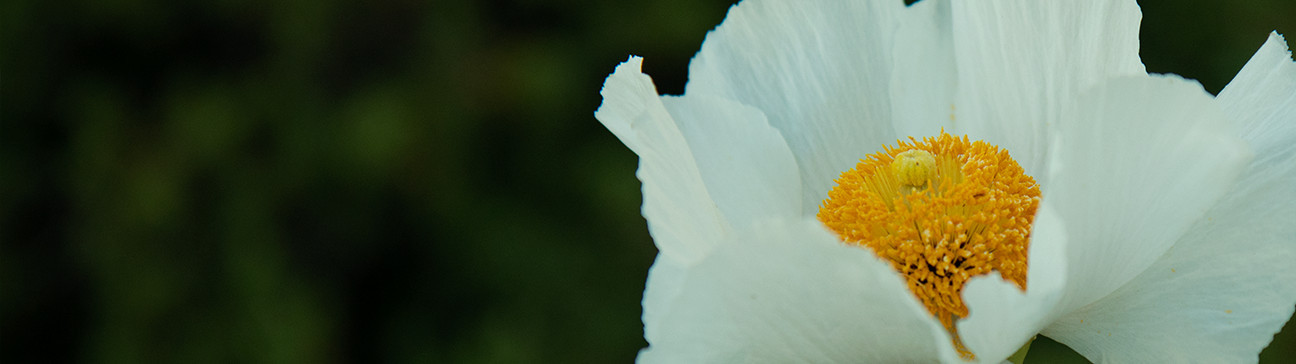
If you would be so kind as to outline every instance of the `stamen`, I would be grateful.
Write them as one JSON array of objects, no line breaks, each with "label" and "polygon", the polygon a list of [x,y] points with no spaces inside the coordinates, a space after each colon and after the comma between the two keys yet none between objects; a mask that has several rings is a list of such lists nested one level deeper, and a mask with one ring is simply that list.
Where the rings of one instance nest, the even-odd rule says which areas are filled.
[{"label": "stamen", "polygon": [[970,278],[995,271],[1025,291],[1029,234],[1040,196],[1038,185],[1005,151],[985,142],[954,137],[942,131],[939,137],[903,142],[862,159],[855,168],[843,173],[819,209],[818,218],[847,244],[871,249],[905,277],[911,291],[951,334],[956,348],[967,357],[971,357],[959,338],[954,322],[969,315],[961,297],[962,287]]}]

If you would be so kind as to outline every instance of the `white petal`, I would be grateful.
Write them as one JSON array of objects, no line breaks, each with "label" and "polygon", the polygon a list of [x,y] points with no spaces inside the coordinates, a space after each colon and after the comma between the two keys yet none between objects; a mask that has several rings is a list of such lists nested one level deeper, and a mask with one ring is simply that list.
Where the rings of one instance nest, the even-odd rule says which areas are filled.
[{"label": "white petal", "polygon": [[893,78],[890,87],[894,128],[899,136],[913,136],[917,137],[936,135],[943,126],[947,132],[957,133],[952,124],[954,120],[954,96],[957,77],[955,66],[950,2],[946,0],[925,0],[912,5],[902,13],[900,29],[896,35]]},{"label": "white petal", "polygon": [[652,269],[645,297],[645,332],[651,346],[640,353],[639,361],[653,363],[751,362],[929,362],[941,357],[956,357],[947,334],[910,293],[896,272],[866,249],[844,246],[815,220],[793,221],[776,220],[759,224],[717,247],[712,254],[690,266],[659,258]]},{"label": "white petal", "polygon": [[1243,126],[1244,136],[1260,152],[1227,195],[1153,266],[1104,300],[1062,319],[1045,333],[1052,337],[1089,336],[1084,340],[1070,340],[1071,347],[1094,361],[1133,362],[1256,362],[1258,354],[1292,315],[1296,296],[1296,264],[1296,223],[1296,158],[1292,148],[1296,143],[1296,66],[1280,36],[1273,35],[1218,98],[1226,113]]},{"label": "white petal", "polygon": [[682,262],[695,261],[705,255],[728,230],[727,224],[706,190],[691,151],[679,129],[663,105],[650,78],[640,72],[642,58],[633,57],[619,66],[607,79],[601,92],[605,100],[594,115],[627,146],[640,156],[640,166],[637,174],[643,185],[643,214],[647,218],[650,233],[662,254]]},{"label": "white petal", "polygon": [[1136,2],[1125,0],[1078,1],[1060,0],[1015,0],[1011,1],[953,1],[953,24],[958,83],[955,130],[1008,149],[1030,175],[1040,176],[1043,172],[1049,132],[1062,118],[1062,107],[1084,90],[1114,75],[1145,74],[1138,56],[1138,30],[1141,15]]},{"label": "white petal", "polygon": [[1296,148],[1296,143],[1292,143],[1292,136],[1296,134],[1296,94],[1296,66],[1282,36],[1273,32],[1267,41],[1220,94],[1218,98],[1227,115],[1238,122],[1242,129],[1243,137],[1256,149],[1258,159],[1272,158],[1276,156],[1291,154]]},{"label": "white petal", "polygon": [[709,34],[690,66],[690,79],[685,92],[690,95],[716,95],[761,109],[767,116],[771,125],[782,132],[800,167],[803,184],[803,214],[812,216],[840,173],[854,166],[858,159],[894,140],[888,95],[892,57],[891,51],[898,13],[904,8],[902,2],[882,0],[862,1],[812,0],[794,2],[749,0],[732,7],[723,24]]},{"label": "white petal", "polygon": [[795,219],[800,217],[802,196],[799,173],[793,156],[785,141],[778,131],[770,126],[760,110],[713,96],[686,95],[681,97],[665,96],[663,102],[679,127],[692,151],[704,182],[717,207],[733,226],[745,226],[758,219],[778,217]]},{"label": "white petal", "polygon": [[603,92],[605,101],[595,115],[642,159],[638,175],[643,182],[644,213],[655,241],[663,253],[686,263],[699,258],[726,233],[730,226],[746,226],[756,219],[777,217],[799,218],[801,207],[800,181],[797,167],[789,149],[779,132],[770,126],[759,110],[713,96],[658,97],[649,77],[640,72],[640,58],[632,58],[620,66],[607,80]]},{"label": "white petal", "polygon": [[1014,353],[1053,319],[1052,308],[1061,297],[1066,280],[1066,232],[1061,218],[1047,206],[1038,213],[1032,230],[1027,283],[1027,290],[1024,294],[1016,285],[1005,281],[997,274],[972,279],[964,288],[963,299],[969,309],[969,316],[958,324],[960,334],[965,345],[974,353],[980,362],[999,363]]},{"label": "white petal", "polygon": [[1115,79],[1084,95],[1066,110],[1051,166],[1051,184],[1043,187],[1043,205],[1053,206],[1065,221],[1068,238],[1068,271],[1067,294],[1059,311],[1066,312],[1088,304],[1110,293],[1146,269],[1225,193],[1250,157],[1249,151],[1208,94],[1196,83],[1173,76],[1146,76]]},{"label": "white petal", "polygon": [[[1249,195],[1230,194],[1169,251],[1145,272],[1104,299],[1060,319],[1042,333],[1063,343],[1095,362],[1255,362],[1258,354],[1293,313],[1293,305],[1296,301],[1296,266],[1291,264],[1296,255],[1291,222],[1296,220],[1296,210],[1291,207],[1296,176],[1289,174],[1283,179],[1273,179],[1263,186],[1254,186]],[[1289,165],[1296,163],[1296,158],[1284,160]]]}]

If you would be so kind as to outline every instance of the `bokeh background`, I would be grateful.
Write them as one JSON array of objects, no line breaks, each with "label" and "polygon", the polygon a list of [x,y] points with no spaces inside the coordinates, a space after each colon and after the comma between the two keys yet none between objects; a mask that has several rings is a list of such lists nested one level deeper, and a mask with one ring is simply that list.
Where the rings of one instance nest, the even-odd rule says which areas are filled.
[{"label": "bokeh background", "polygon": [[[526,1],[377,0],[191,1],[125,0],[16,0],[0,4],[0,285],[0,362],[25,362],[255,362],[288,363],[376,362],[629,362],[642,346],[639,299],[655,251],[641,216],[635,156],[593,119],[602,79],[631,53],[646,57],[645,68],[663,93],[682,92],[688,61],[709,29],[720,23],[732,0]],[[1214,1],[1144,1],[1143,58],[1149,71],[1181,73],[1217,93],[1274,29],[1296,35],[1296,4],[1288,0]],[[1296,362],[1296,335],[1287,330],[1260,356],[1263,362]],[[1041,338],[1028,359],[1038,362],[1084,361],[1065,347]]]}]

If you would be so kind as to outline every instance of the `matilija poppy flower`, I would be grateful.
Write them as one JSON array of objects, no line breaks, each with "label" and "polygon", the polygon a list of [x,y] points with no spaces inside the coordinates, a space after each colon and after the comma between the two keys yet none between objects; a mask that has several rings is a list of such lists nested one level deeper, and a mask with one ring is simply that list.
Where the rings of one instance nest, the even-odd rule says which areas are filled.
[{"label": "matilija poppy flower", "polygon": [[734,6],[691,63],[685,95],[660,97],[635,56],[618,67],[605,83],[596,117],[640,158],[644,217],[660,252],[650,272],[643,300],[646,347],[638,356],[643,362],[1001,362],[1042,333],[1096,362],[1252,362],[1291,315],[1296,301],[1296,112],[1296,67],[1283,39],[1275,32],[1217,98],[1177,75],[1148,75],[1138,56],[1139,9],[1134,1],[928,0],[907,7],[899,0],[746,1]]}]

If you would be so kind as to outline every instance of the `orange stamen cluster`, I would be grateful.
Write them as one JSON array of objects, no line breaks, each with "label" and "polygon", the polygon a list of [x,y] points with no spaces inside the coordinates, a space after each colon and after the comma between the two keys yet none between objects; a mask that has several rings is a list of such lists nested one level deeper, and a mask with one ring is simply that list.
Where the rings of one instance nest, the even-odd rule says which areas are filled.
[{"label": "orange stamen cluster", "polygon": [[960,342],[954,323],[969,314],[960,294],[969,278],[996,271],[1025,291],[1029,235],[1040,197],[1038,185],[1005,151],[988,143],[950,136],[943,131],[939,137],[903,142],[862,159],[854,169],[844,172],[821,206],[817,217],[846,243],[871,249],[905,277],[912,292],[952,335],[957,348],[966,355],[970,355]]}]

